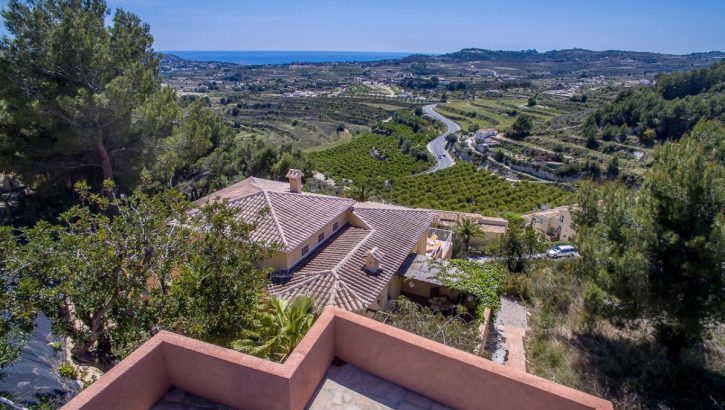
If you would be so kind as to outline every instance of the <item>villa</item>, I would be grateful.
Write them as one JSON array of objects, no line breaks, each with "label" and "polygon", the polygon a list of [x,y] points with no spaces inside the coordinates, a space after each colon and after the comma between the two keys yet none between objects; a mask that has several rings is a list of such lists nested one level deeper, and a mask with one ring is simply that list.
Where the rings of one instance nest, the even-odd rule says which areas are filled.
[{"label": "villa", "polygon": [[[272,270],[269,292],[287,300],[303,294],[315,297],[319,309],[329,305],[356,312],[374,311],[384,308],[387,302],[400,296],[404,275],[399,271],[405,261],[417,255],[427,258],[450,258],[452,251],[452,235],[450,231],[431,228],[435,218],[434,212],[368,202],[358,203],[351,199],[302,192],[302,172],[292,169],[287,175],[289,183],[251,177],[197,201],[195,205],[226,198],[230,206],[239,210],[240,218],[257,226],[250,238],[270,249],[273,255],[261,266]],[[438,296],[434,289],[429,297]]]}]

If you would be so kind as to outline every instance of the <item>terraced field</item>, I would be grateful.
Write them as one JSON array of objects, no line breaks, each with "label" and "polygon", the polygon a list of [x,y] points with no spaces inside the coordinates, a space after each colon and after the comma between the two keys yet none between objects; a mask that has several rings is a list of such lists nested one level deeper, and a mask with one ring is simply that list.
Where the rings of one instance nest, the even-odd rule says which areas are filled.
[{"label": "terraced field", "polygon": [[254,95],[250,96],[222,95],[210,98],[213,108],[225,117],[235,127],[240,130],[240,134],[250,134],[271,144],[293,143],[304,149],[317,148],[334,144],[343,141],[350,140],[352,136],[370,131],[375,124],[390,117],[394,111],[412,107],[408,103],[363,98],[289,97]]},{"label": "terraced field", "polygon": [[382,193],[387,201],[406,206],[437,209],[444,209],[480,213],[486,215],[500,215],[511,212],[522,213],[537,209],[544,205],[557,206],[571,203],[573,197],[572,193],[553,185],[524,181],[512,182],[469,164],[457,162],[455,166],[438,172],[401,178],[391,181],[390,187]]},{"label": "terraced field", "polygon": [[[616,158],[618,175],[625,180],[636,184],[651,161],[650,150],[642,146],[634,136],[619,140],[601,141],[591,147],[583,133],[583,121],[603,102],[614,96],[614,92],[602,91],[591,95],[588,102],[575,102],[568,99],[542,94],[536,95],[536,104],[529,108],[527,99],[533,95],[508,93],[496,98],[490,97],[452,102],[436,107],[439,112],[460,124],[464,131],[480,128],[493,128],[505,133],[519,115],[526,115],[533,119],[533,134],[518,140],[505,138],[502,134],[498,139],[500,144],[488,151],[488,157],[516,170],[518,176],[540,178],[557,181],[567,181],[578,178],[611,176],[610,169]],[[476,155],[466,143],[460,143],[458,149]],[[485,156],[473,155],[485,162]]]},{"label": "terraced field", "polygon": [[357,181],[372,180],[381,182],[424,171],[433,165],[433,161],[429,158],[422,160],[402,152],[399,147],[399,139],[395,136],[389,136],[369,133],[354,138],[349,142],[327,149],[309,153],[310,158],[313,162],[316,170],[335,180],[346,179]]},{"label": "terraced field", "polygon": [[549,106],[539,105],[527,107],[528,98],[505,97],[496,99],[488,98],[481,98],[470,101],[453,102],[439,106],[438,111],[459,123],[465,131],[472,125],[482,128],[492,128],[502,131],[511,126],[518,114],[525,114],[531,116],[535,121],[544,123],[554,117],[563,114],[560,110]]}]

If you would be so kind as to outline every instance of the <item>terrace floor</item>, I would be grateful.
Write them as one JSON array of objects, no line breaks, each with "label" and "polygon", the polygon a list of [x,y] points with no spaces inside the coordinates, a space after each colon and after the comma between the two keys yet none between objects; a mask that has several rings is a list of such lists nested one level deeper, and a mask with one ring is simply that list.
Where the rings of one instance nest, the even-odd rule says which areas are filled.
[{"label": "terrace floor", "polygon": [[422,409],[431,410],[450,409],[437,402],[380,378],[349,364],[337,367],[331,365],[307,406],[309,410],[335,409],[346,410],[356,409],[361,410],[369,410],[388,409],[405,410]]}]

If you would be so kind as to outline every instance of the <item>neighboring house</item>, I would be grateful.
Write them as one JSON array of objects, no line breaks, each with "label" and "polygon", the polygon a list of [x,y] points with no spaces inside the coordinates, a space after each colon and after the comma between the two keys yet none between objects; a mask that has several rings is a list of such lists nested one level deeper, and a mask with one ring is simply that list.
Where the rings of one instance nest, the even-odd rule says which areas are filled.
[{"label": "neighboring house", "polygon": [[229,205],[237,209],[244,220],[257,225],[250,238],[272,250],[272,256],[261,265],[272,270],[270,292],[287,300],[302,294],[316,298],[318,308],[329,305],[353,311],[379,310],[389,301],[400,296],[400,279],[396,274],[403,263],[412,253],[445,258],[450,256],[452,248],[450,231],[437,231],[430,228],[435,216],[432,212],[373,203],[358,203],[350,199],[301,192],[301,172],[291,169],[288,174],[289,184],[257,178],[249,178],[197,201],[197,205],[220,198],[229,200]]},{"label": "neighboring house", "polygon": [[497,134],[497,131],[494,129],[480,129],[475,132],[475,133],[474,137],[476,142],[479,143],[487,143],[489,138]]},{"label": "neighboring house", "polygon": [[572,226],[571,207],[567,206],[563,206],[543,211],[534,212],[523,215],[525,222],[554,241],[569,241],[574,237],[576,233]]},{"label": "neighboring house", "polygon": [[483,234],[483,238],[477,238],[472,240],[472,244],[479,245],[479,239],[488,242],[496,239],[505,233],[509,222],[506,219],[494,217],[488,217],[475,213],[471,213],[442,210],[432,210],[436,216],[434,225],[440,228],[455,230],[460,219],[467,219],[476,223]]}]

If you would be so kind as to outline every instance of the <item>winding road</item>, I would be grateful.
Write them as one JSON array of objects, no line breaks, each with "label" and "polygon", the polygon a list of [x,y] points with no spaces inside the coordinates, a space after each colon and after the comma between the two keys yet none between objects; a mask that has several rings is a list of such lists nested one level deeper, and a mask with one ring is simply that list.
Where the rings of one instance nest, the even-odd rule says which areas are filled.
[{"label": "winding road", "polygon": [[427,148],[433,155],[436,160],[436,165],[425,172],[429,173],[434,172],[453,166],[455,161],[445,149],[447,143],[446,138],[447,136],[460,130],[460,126],[453,121],[433,110],[437,104],[431,104],[422,107],[424,114],[429,116],[434,119],[442,122],[446,125],[447,130],[427,144]]}]

